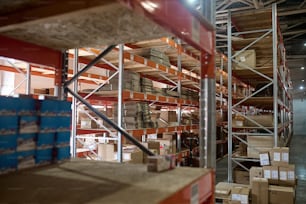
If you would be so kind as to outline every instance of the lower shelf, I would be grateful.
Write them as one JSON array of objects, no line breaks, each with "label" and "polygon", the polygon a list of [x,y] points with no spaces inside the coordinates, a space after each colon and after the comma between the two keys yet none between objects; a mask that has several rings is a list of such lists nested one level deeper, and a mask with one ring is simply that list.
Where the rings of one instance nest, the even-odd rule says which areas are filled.
[{"label": "lower shelf", "polygon": [[80,160],[75,160],[66,163],[24,171],[13,174],[0,176],[0,181],[1,201],[5,203],[99,203],[191,203],[191,199],[196,198],[197,203],[212,203],[214,192],[214,176],[213,171],[207,169],[182,167],[169,171],[161,173],[157,173],[147,172],[145,165],[125,164]]}]

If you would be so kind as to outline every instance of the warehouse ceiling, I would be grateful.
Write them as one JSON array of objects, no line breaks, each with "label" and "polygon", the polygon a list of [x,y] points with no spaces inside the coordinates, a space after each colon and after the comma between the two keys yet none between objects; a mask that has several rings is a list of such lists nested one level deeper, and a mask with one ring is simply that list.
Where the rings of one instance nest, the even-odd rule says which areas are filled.
[{"label": "warehouse ceiling", "polygon": [[277,3],[279,20],[279,24],[283,35],[284,43],[286,49],[287,61],[287,66],[289,67],[291,74],[291,79],[293,83],[292,93],[294,98],[299,98],[306,97],[306,93],[305,92],[306,88],[304,80],[306,81],[306,69],[302,69],[306,66],[306,0],[216,0],[216,8],[217,44],[217,49],[223,53],[227,52],[226,34],[227,32],[227,13],[230,9],[233,12],[241,12],[258,10],[271,7],[273,3]]}]

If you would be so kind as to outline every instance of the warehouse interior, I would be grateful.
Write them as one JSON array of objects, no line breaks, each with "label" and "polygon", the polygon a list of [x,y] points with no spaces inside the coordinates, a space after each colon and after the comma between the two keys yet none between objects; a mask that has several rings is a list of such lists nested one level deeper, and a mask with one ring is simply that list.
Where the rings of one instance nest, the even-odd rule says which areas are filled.
[{"label": "warehouse interior", "polygon": [[306,101],[305,81],[306,77],[306,0],[103,0],[74,0],[60,1],[38,0],[18,0],[12,1],[0,1],[0,190],[0,203],[202,203],[245,204],[281,204],[306,203],[306,165],[305,161]]}]

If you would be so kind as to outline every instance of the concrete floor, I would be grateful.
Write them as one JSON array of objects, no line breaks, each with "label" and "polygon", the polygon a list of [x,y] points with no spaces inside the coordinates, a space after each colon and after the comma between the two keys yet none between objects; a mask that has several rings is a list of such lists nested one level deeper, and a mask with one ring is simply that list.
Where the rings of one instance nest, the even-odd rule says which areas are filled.
[{"label": "concrete floor", "polygon": [[[294,135],[291,142],[290,149],[290,163],[295,164],[296,170],[296,175],[298,178],[298,185],[296,191],[296,204],[306,204],[306,150],[306,135]],[[226,182],[227,180],[227,157],[225,157],[225,158],[217,162],[216,180],[217,184],[219,182]]]}]

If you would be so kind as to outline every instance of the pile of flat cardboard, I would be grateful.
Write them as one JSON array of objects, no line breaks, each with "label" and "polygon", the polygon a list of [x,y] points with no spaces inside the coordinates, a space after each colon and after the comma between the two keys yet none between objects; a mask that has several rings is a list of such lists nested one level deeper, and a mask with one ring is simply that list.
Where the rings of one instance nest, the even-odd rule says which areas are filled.
[{"label": "pile of flat cardboard", "polygon": [[169,59],[169,57],[163,52],[159,50],[155,49],[152,48],[150,51],[149,55],[149,59],[159,64],[169,67],[171,66]]},{"label": "pile of flat cardboard", "polygon": [[141,92],[146,93],[153,93],[153,84],[152,80],[146,78],[142,78],[140,79],[141,87]]},{"label": "pile of flat cardboard", "polygon": [[[132,91],[139,92],[141,91],[140,84],[140,75],[137,73],[129,71],[124,71],[123,84],[122,82],[123,88],[123,89]],[[109,84],[105,84],[100,90],[101,91],[113,91],[118,90],[118,77],[113,77],[115,78],[110,79]]]},{"label": "pile of flat cardboard", "polygon": [[[123,108],[122,112],[123,116],[122,121],[122,127],[126,129],[134,129],[147,128],[151,128],[156,127],[156,124],[151,120],[151,116],[149,104],[145,102],[128,102],[123,104]],[[114,114],[114,120],[117,121],[117,105],[116,104],[113,112]]]}]

